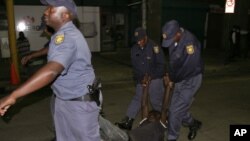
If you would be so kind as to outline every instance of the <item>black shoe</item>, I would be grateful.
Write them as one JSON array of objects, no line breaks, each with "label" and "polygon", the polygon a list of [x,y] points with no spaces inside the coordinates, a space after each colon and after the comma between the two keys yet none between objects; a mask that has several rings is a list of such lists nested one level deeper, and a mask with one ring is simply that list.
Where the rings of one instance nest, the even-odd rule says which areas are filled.
[{"label": "black shoe", "polygon": [[120,122],[116,122],[115,125],[117,125],[119,128],[127,130],[131,130],[132,128],[132,126],[134,119],[126,117]]},{"label": "black shoe", "polygon": [[196,136],[197,135],[197,131],[201,128],[202,124],[200,121],[196,120],[194,120],[193,123],[193,125],[189,126],[189,131],[188,138],[189,140],[193,140]]}]

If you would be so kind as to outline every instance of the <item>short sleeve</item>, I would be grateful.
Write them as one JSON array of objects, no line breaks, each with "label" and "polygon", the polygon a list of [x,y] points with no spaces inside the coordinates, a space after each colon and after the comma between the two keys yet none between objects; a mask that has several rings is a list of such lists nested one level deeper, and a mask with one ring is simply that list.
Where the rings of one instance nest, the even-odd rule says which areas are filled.
[{"label": "short sleeve", "polygon": [[60,63],[64,68],[64,72],[63,70],[62,75],[66,74],[68,70],[69,67],[75,59],[76,57],[77,47],[76,49],[75,41],[71,39],[65,39],[62,43],[58,44],[54,43],[52,43],[52,47],[53,46],[49,54],[48,62],[49,61],[54,61]]}]

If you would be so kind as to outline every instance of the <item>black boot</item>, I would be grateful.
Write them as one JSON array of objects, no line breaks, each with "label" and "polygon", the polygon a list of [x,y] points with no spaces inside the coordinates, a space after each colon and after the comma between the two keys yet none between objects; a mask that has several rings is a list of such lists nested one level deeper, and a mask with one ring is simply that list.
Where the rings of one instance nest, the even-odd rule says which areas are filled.
[{"label": "black boot", "polygon": [[194,119],[193,123],[190,127],[189,125],[189,131],[188,138],[189,140],[193,140],[196,136],[197,135],[197,131],[201,128],[202,124],[200,121]]},{"label": "black boot", "polygon": [[116,122],[115,125],[118,125],[119,128],[127,130],[131,130],[132,128],[132,126],[134,119],[127,117],[126,117],[120,122]]}]

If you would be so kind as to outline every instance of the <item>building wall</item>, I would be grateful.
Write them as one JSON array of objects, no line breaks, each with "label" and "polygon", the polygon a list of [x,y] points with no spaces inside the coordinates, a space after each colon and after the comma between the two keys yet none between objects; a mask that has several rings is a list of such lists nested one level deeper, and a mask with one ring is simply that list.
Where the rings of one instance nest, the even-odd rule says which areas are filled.
[{"label": "building wall", "polygon": [[172,19],[179,21],[180,25],[181,26],[187,29],[196,35],[198,39],[202,42],[204,41],[205,37],[204,38],[205,30],[206,19],[206,15],[208,8],[208,6],[207,5],[199,4],[195,4],[184,2],[175,2],[177,3],[171,2],[165,2],[167,1],[163,2],[162,15],[162,25],[164,25],[164,23]]},{"label": "building wall", "polygon": [[[227,38],[224,38],[228,33],[227,25],[230,24],[229,27],[235,24],[240,24],[244,28],[248,28],[249,24],[248,15],[244,13],[250,6],[249,0],[245,0],[237,1],[236,10],[237,13],[233,15],[230,19],[222,13],[218,15],[213,13],[210,13],[209,8],[210,5],[218,5],[224,8],[225,0],[148,0],[147,10],[148,14],[147,23],[149,26],[150,33],[153,38],[158,42],[160,41],[160,34],[159,30],[163,24],[167,21],[171,19],[175,19],[179,21],[182,26],[194,33],[201,42],[207,41],[207,47],[216,48],[215,45],[217,45],[223,48],[227,42]],[[75,0],[77,5],[90,6],[110,7],[110,9],[116,8],[117,9],[126,9],[127,13],[124,14],[128,16],[128,23],[125,30],[128,37],[126,41],[129,45],[133,43],[133,32],[135,28],[142,25],[142,15],[141,4],[136,5],[132,6],[127,6],[133,3],[137,3],[141,1],[135,0]],[[16,5],[41,5],[40,0],[14,0]],[[210,38],[213,32],[218,33],[212,38]],[[207,32],[205,28],[206,24],[208,25]],[[218,40],[222,42],[218,45]],[[208,21],[206,18],[208,13]],[[161,7],[158,7],[160,3]]]},{"label": "building wall", "polygon": [[[46,36],[43,35],[43,31],[39,29],[41,22],[41,17],[45,8],[45,6],[22,6],[18,5],[20,6],[14,6],[15,18],[16,36],[18,39],[18,32],[23,31],[25,35],[29,40],[31,46],[31,50],[36,50],[41,49],[48,40]],[[90,50],[93,52],[99,52],[100,50],[100,16],[99,7],[78,7],[78,17],[80,24],[80,29],[85,37],[89,46]],[[9,57],[10,53],[9,54],[9,49],[2,45],[1,48],[2,57],[7,58]],[[8,31],[6,30],[2,30],[0,31],[1,35],[1,39],[4,38],[8,38]],[[25,29],[20,29],[18,25],[20,25],[20,23],[24,23],[25,25]]]},{"label": "building wall", "polygon": [[[127,4],[127,0],[74,0],[77,6],[104,6],[119,5],[125,5]],[[15,5],[42,5],[40,1],[41,0],[14,0]]]}]

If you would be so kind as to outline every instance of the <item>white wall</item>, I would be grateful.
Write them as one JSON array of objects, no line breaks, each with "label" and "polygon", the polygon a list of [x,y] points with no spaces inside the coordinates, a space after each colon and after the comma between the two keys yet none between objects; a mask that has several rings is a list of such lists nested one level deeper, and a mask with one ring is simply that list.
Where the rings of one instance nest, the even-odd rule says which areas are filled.
[{"label": "white wall", "polygon": [[0,36],[1,40],[0,41],[1,53],[1,57],[4,58],[9,58],[10,56],[9,42],[8,39],[8,31],[0,31]]},{"label": "white wall", "polygon": [[[31,50],[37,50],[43,47],[43,45],[49,40],[46,38],[41,36],[42,31],[38,31],[37,29],[39,26],[41,22],[41,16],[42,16],[45,9],[45,6],[14,6],[15,25],[16,29],[16,38],[18,38],[18,34],[19,30],[17,29],[17,25],[21,22],[26,22],[26,24],[28,27],[28,29],[23,31],[25,35],[29,40],[31,45]],[[32,19],[33,17],[34,21],[30,22],[27,22]],[[29,17],[31,18],[28,18]]]},{"label": "white wall", "polygon": [[[25,36],[29,39],[31,46],[31,50],[37,50],[43,47],[43,45],[49,40],[45,37],[41,37],[42,31],[37,30],[40,25],[41,21],[41,17],[46,7],[44,6],[14,6],[15,25],[16,29],[16,38],[18,38],[18,34],[19,30],[17,29],[17,25],[21,22],[25,22],[28,28],[28,29],[24,30],[24,32]],[[100,16],[99,7],[78,7],[78,16],[80,23],[95,23],[95,26],[97,35],[94,36],[90,38],[86,38],[87,41],[91,51],[94,52],[99,52],[100,50]],[[5,36],[8,37],[8,34],[2,34],[3,33],[8,31],[1,31],[1,37],[1,38]],[[4,56],[8,55],[8,53],[5,53]],[[86,29],[80,28],[84,31]]]},{"label": "white wall", "polygon": [[[91,51],[95,52],[99,52],[100,50],[100,12],[99,7],[78,7],[78,9],[77,9],[79,21],[82,23],[94,23],[96,30],[96,36],[89,38],[86,37],[86,39],[88,43],[91,50]],[[90,30],[88,29],[84,29],[84,27],[83,26],[82,30]]]}]

